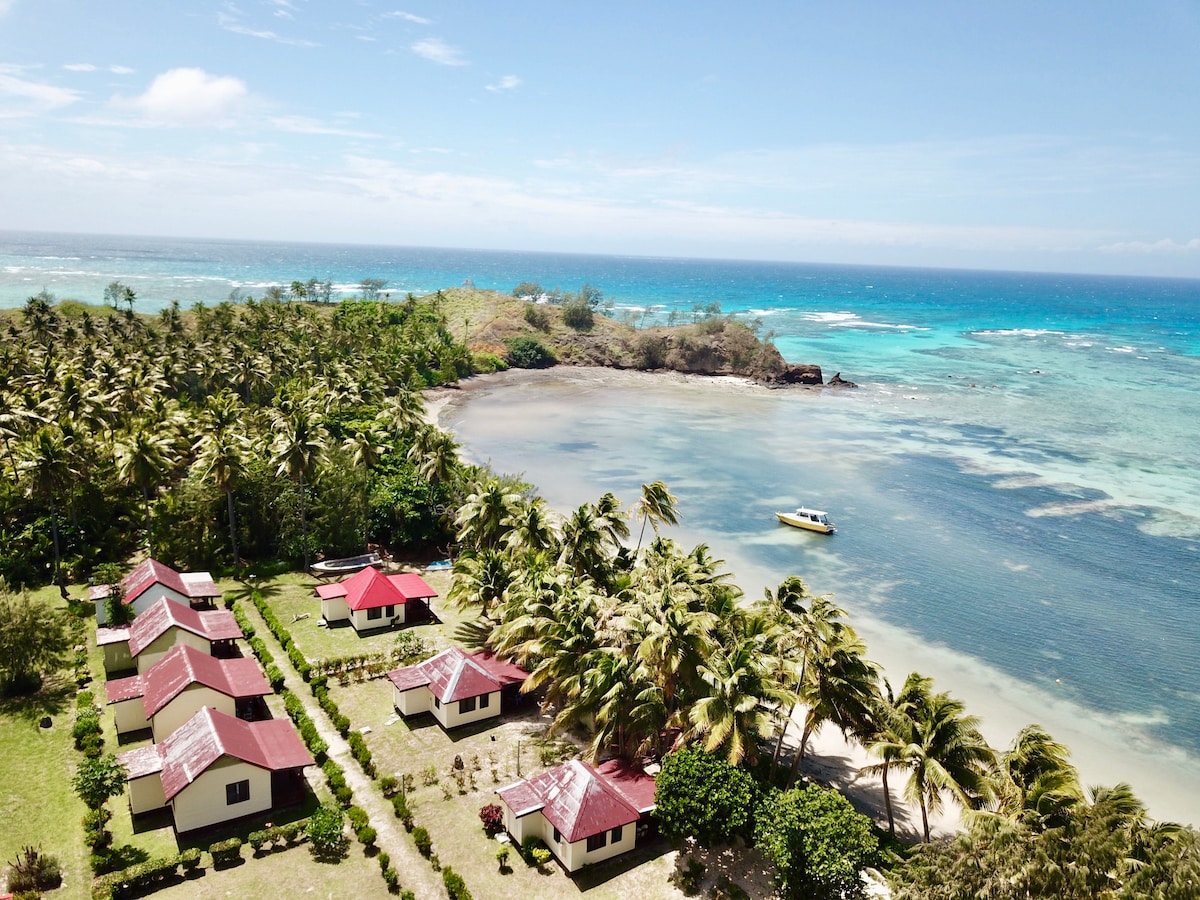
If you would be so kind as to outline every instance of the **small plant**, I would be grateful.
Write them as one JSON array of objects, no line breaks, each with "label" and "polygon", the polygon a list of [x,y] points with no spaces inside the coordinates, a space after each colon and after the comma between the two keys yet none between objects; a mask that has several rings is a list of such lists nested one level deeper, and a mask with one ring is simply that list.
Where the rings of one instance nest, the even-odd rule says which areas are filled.
[{"label": "small plant", "polygon": [[340,808],[324,803],[312,815],[305,830],[313,856],[319,860],[334,861],[344,857],[348,842],[343,830],[344,814]]},{"label": "small plant", "polygon": [[698,891],[706,870],[704,863],[690,855],[680,871],[676,873],[676,882],[685,895],[694,896]]},{"label": "small plant", "polygon": [[63,875],[58,859],[52,855],[43,853],[40,847],[26,846],[10,865],[8,872],[8,890],[16,895],[29,893],[36,897],[41,891],[57,889],[61,884]]},{"label": "small plant", "polygon": [[386,775],[379,778],[379,785],[385,798],[390,798],[399,790],[398,779],[392,775]]},{"label": "small plant", "polygon": [[503,810],[498,804],[488,804],[481,808],[479,815],[485,834],[491,837],[499,833],[504,828]]},{"label": "small plant", "polygon": [[428,786],[432,786],[438,784],[439,780],[435,766],[432,764],[421,770],[421,776],[423,785]]},{"label": "small plant", "polygon": [[209,848],[209,852],[212,857],[214,868],[223,868],[231,866],[241,859],[241,850],[243,843],[241,839],[237,837],[214,843]]},{"label": "small plant", "polygon": [[385,851],[380,851],[376,858],[382,872],[385,871],[390,867],[390,855]]},{"label": "small plant", "polygon": [[382,869],[382,876],[388,888],[389,892],[394,892],[398,889],[399,883],[399,876],[397,870],[389,865]]},{"label": "small plant", "polygon": [[421,855],[427,858],[431,857],[432,847],[432,843],[428,830],[421,826],[415,826],[412,831],[412,838],[417,848]]},{"label": "small plant", "polygon": [[510,856],[510,847],[506,845],[502,845],[497,850],[495,856],[498,864],[499,872],[503,874],[509,871],[508,861]]},{"label": "small plant", "polygon": [[455,872],[448,866],[442,870],[443,883],[451,900],[472,900],[472,896],[467,888],[463,878]]},{"label": "small plant", "polygon": [[552,855],[550,850],[546,847],[538,847],[533,849],[532,854],[535,867],[540,869],[550,861]]}]

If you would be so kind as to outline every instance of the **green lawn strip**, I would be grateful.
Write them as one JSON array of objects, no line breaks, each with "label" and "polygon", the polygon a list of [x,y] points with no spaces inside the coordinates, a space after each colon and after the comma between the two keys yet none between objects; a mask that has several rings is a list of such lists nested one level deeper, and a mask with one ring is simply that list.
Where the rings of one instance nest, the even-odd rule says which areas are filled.
[{"label": "green lawn strip", "polygon": [[[76,708],[77,685],[73,679],[72,653],[68,653],[67,668],[47,680],[40,691],[30,697],[0,698],[0,870],[13,861],[25,846],[35,846],[58,858],[64,874],[64,885],[53,896],[69,900],[89,897],[91,873],[88,861],[89,853],[83,841],[82,818],[86,810],[70,785],[79,758],[71,734]],[[56,587],[49,586],[28,592],[31,599],[58,609],[67,608]],[[85,619],[79,645],[94,648],[94,622]],[[70,594],[77,597],[86,592],[86,587],[71,586]],[[39,725],[44,716],[50,716],[51,727],[44,729]],[[93,681],[87,688],[102,691],[102,682]]]},{"label": "green lawn strip", "polygon": [[213,869],[206,856],[204,876],[181,882],[154,892],[151,896],[158,900],[226,900],[230,898],[269,898],[288,893],[314,899],[388,897],[375,860],[367,858],[353,848],[346,858],[335,864],[316,862],[305,844],[295,847],[255,856],[249,846],[242,848],[243,862],[230,868]]}]

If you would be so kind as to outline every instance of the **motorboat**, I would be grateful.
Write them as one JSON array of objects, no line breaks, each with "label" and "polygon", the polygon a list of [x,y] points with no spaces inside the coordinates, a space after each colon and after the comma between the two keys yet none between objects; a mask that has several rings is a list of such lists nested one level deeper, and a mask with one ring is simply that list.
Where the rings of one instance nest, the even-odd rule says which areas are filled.
[{"label": "motorboat", "polygon": [[776,515],[781,522],[792,526],[820,533],[831,534],[837,530],[833,523],[829,521],[827,513],[825,512],[804,507],[799,507],[793,512],[776,512]]},{"label": "motorboat", "polygon": [[357,556],[345,558],[319,561],[310,567],[312,574],[319,578],[326,578],[355,573],[369,567],[381,568],[385,563],[377,551]]}]

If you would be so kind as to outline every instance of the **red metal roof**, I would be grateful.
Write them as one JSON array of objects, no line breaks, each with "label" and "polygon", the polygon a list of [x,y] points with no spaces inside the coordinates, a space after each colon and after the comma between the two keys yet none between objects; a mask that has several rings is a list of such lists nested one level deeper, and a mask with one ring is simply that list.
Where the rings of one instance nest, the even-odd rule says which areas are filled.
[{"label": "red metal roof", "polygon": [[538,811],[562,834],[568,843],[573,843],[614,828],[635,822],[640,818],[639,810],[596,769],[579,760],[572,760],[532,778],[500,789],[496,792],[515,815],[522,816]]},{"label": "red metal roof", "polygon": [[136,656],[147,646],[172,627],[178,627],[204,637],[210,641],[234,639],[244,637],[231,611],[226,610],[206,611],[196,611],[184,605],[163,597],[142,612],[129,627],[129,646],[131,655]]},{"label": "red metal roof", "polygon": [[436,592],[416,574],[408,573],[385,575],[377,569],[368,567],[340,582],[318,585],[315,590],[322,599],[346,597],[349,609],[357,610],[404,604],[410,600],[437,597]]},{"label": "red metal roof", "polygon": [[655,809],[656,787],[654,778],[641,769],[618,759],[613,759],[599,765],[596,770],[609,786],[620,793],[627,803],[643,815]]},{"label": "red metal roof", "polygon": [[132,699],[142,696],[143,690],[141,675],[132,676],[108,681],[105,683],[106,703],[110,705],[115,703]]},{"label": "red metal roof", "polygon": [[141,678],[146,717],[153,716],[191,684],[201,684],[234,699],[269,695],[272,691],[257,661],[252,658],[219,659],[201,652],[188,645],[176,645],[147,671]]},{"label": "red metal roof", "polygon": [[[121,580],[121,584],[124,595],[123,603],[129,604],[154,584],[162,584],[184,596],[197,599],[216,598],[222,596],[209,573],[180,573],[168,566],[153,559],[146,559]],[[111,592],[111,585],[97,585],[88,590],[90,599],[97,600],[106,598]]]},{"label": "red metal roof", "polygon": [[159,744],[155,745],[162,759],[162,781],[165,798],[169,801],[222,757],[228,756],[271,771],[312,766],[314,761],[290,722],[286,719],[248,722],[205,707]]},{"label": "red metal roof", "polygon": [[162,771],[163,761],[160,751],[161,745],[150,744],[145,746],[117,754],[117,759],[126,768],[126,780],[128,781]]},{"label": "red metal roof", "polygon": [[455,645],[420,663],[388,672],[387,676],[399,691],[404,691],[425,686],[443,703],[449,703],[498,691],[506,685],[521,682],[528,676],[528,672],[519,666],[500,660],[490,651],[479,651],[469,655]]},{"label": "red metal roof", "polygon": [[97,627],[97,645],[102,647],[107,645],[125,642],[129,641],[129,629],[125,627],[116,628],[112,627]]}]

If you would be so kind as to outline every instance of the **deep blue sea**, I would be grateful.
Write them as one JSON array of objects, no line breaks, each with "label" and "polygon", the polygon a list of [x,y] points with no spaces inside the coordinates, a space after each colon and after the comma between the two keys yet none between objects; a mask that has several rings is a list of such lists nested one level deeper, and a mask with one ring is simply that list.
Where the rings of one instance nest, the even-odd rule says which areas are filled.
[{"label": "deep blue sea", "polygon": [[[714,304],[756,323],[790,361],[816,363],[859,384],[857,391],[759,390],[670,379],[618,379],[606,388],[554,373],[535,383],[490,382],[443,418],[475,458],[535,480],[552,503],[563,509],[611,490],[632,505],[643,482],[662,478],[680,498],[680,540],[708,543],[751,597],[793,573],[846,607],[894,683],[916,668],[966,700],[994,742],[1003,746],[1023,723],[1038,721],[1072,746],[1088,783],[1129,780],[1160,818],[1200,819],[1200,281],[430,249],[0,233],[0,306],[16,307],[44,288],[59,297],[101,303],[105,285],[116,279],[136,290],[140,311],[222,301],[234,290],[259,297],[267,286],[317,277],[348,293],[365,277],[385,279],[392,298],[464,284],[507,291],[526,279],[549,289],[599,286],[612,315],[643,323],[689,319],[696,307]],[[777,525],[772,512],[802,503],[827,509],[841,530],[828,539]]]}]

